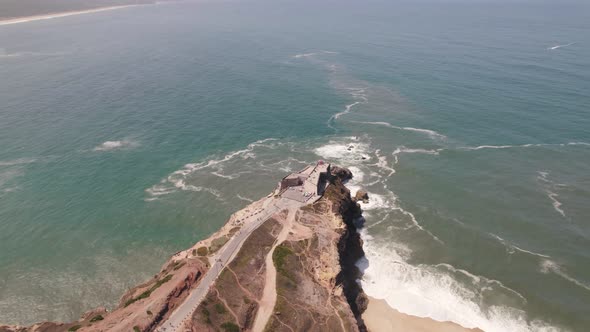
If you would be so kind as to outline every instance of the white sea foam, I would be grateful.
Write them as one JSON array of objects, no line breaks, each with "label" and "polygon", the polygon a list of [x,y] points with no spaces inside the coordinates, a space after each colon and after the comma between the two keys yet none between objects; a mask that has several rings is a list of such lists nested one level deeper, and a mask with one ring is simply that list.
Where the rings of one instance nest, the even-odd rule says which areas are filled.
[{"label": "white sea foam", "polygon": [[547,195],[552,201],[552,205],[556,211],[562,215],[564,217],[566,217],[566,215],[563,209],[561,209],[562,204],[558,199],[557,201],[558,194],[548,191]]},{"label": "white sea foam", "polygon": [[345,110],[341,112],[337,113],[333,116],[333,119],[337,119],[341,116],[346,114],[349,113],[352,108],[357,105],[361,103],[360,101],[356,101],[358,102],[354,102],[345,106]]},{"label": "white sea foam", "polygon": [[[358,140],[354,138],[345,138],[339,141],[332,141],[325,145],[315,149],[314,152],[323,158],[334,161],[343,166],[360,170],[363,161],[370,161],[370,148],[369,144]],[[412,213],[404,209],[399,205],[398,198],[387,186],[382,178],[383,188],[383,193],[369,192],[369,203],[360,203],[364,210],[383,210],[396,211],[405,217],[409,221],[410,227],[414,227],[426,233],[439,243],[443,243],[441,240],[429,231],[423,228]],[[346,185],[353,194],[365,184],[354,178]]]},{"label": "white sea foam", "polygon": [[313,56],[319,54],[315,52],[310,52],[312,53],[307,53],[297,54],[292,57],[296,58],[300,58]]},{"label": "white sea foam", "polygon": [[204,169],[213,169],[217,176],[226,177],[233,177],[219,173],[222,169],[221,165],[226,162],[238,157],[244,159],[252,158],[256,155],[251,153],[256,147],[265,146],[266,143],[277,140],[273,138],[267,138],[250,143],[245,149],[234,151],[227,154],[221,158],[217,159],[211,159],[198,163],[194,163],[186,164],[183,168],[172,173],[157,184],[145,190],[149,195],[156,196],[166,195],[178,191],[176,190],[203,192],[207,192],[221,199],[221,193],[217,190],[210,188],[188,184],[187,181],[191,174]]},{"label": "white sea foam", "polygon": [[364,249],[368,262],[361,262],[361,268],[364,268],[364,276],[361,282],[366,293],[375,298],[385,299],[389,305],[402,312],[421,317],[428,317],[440,321],[452,321],[469,328],[479,328],[487,332],[524,331],[557,331],[559,330],[540,321],[529,321],[524,311],[512,306],[497,306],[483,307],[483,299],[489,291],[500,292],[510,298],[515,305],[526,301],[521,295],[497,281],[488,279],[454,267],[448,264],[428,265],[410,265],[407,260],[411,257],[411,251],[403,245],[389,241],[381,242],[375,241],[364,229],[361,233],[364,241]]},{"label": "white sea foam", "polygon": [[470,147],[461,147],[458,149],[470,150],[472,151],[486,149],[503,149],[521,147],[525,147],[525,145],[517,145],[519,146],[511,145],[480,145],[482,146]]},{"label": "white sea foam", "polygon": [[191,185],[183,185],[180,189],[193,191],[200,192],[204,192],[202,191],[209,193],[214,196],[218,198],[221,198],[221,194],[218,190],[211,188],[204,187]]},{"label": "white sea foam", "polygon": [[497,235],[493,233],[487,233],[491,236],[496,239],[505,246],[506,246],[507,250],[510,254],[515,253],[513,252],[518,251],[532,255],[544,258],[550,258],[550,256],[542,254],[528,250],[523,249],[513,244],[506,242],[504,239]]},{"label": "white sea foam", "polygon": [[37,159],[33,158],[18,158],[20,159],[16,159],[4,161],[0,161],[0,166],[11,166],[27,164],[33,163],[37,161]]},{"label": "white sea foam", "polygon": [[590,285],[584,283],[578,280],[566,273],[564,269],[558,264],[551,260],[547,259],[540,262],[540,271],[545,274],[549,273],[553,273],[576,285],[577,286],[589,291],[590,291]]},{"label": "white sea foam", "polygon": [[[526,301],[521,295],[496,281],[473,275],[467,271],[453,268],[445,263],[434,266],[413,266],[407,263],[412,251],[402,245],[388,241],[383,244],[373,240],[364,230],[365,251],[370,263],[366,268],[365,277],[362,281],[363,286],[368,294],[377,298],[383,298],[391,305],[400,311],[419,316],[432,318],[443,321],[450,320],[469,327],[480,327],[487,331],[550,331],[555,329],[539,321],[527,322],[526,314],[517,308],[496,306],[484,309],[480,308],[481,288],[486,292],[498,290],[511,297],[514,302],[522,303]],[[316,154],[345,166],[358,175],[346,184],[352,194],[365,186],[365,182],[378,178],[383,184],[383,188],[376,192],[369,192],[369,203],[360,203],[367,221],[374,216],[379,216],[379,220],[368,224],[367,228],[391,222],[391,213],[397,213],[408,223],[406,229],[415,228],[428,234],[439,243],[443,242],[419,224],[414,214],[402,208],[396,195],[389,190],[379,175],[372,171],[369,167],[384,166],[393,169],[384,163],[377,150],[374,155],[377,162],[364,163],[358,158],[365,154],[370,154],[370,147],[367,143],[345,139],[335,141],[313,150]],[[418,153],[437,154],[437,150],[401,149],[396,154],[404,153]],[[466,285],[458,281],[457,275],[464,276],[458,279],[468,279],[472,282]]]},{"label": "white sea foam", "polygon": [[344,166],[348,166],[362,160],[370,160],[371,158],[369,154],[369,147],[367,143],[356,142],[344,143],[331,141],[330,143],[315,149],[314,152],[318,155],[328,160],[335,160],[345,164]]},{"label": "white sea foam", "polygon": [[109,151],[113,150],[122,149],[134,148],[140,145],[139,144],[139,143],[134,141],[128,140],[121,140],[117,141],[106,141],[101,144],[93,149],[93,151]]},{"label": "white sea foam", "polygon": [[239,194],[237,194],[237,197],[241,200],[251,203],[254,202],[252,199],[242,196]]},{"label": "white sea foam", "polygon": [[563,187],[567,185],[556,183],[548,179],[549,172],[545,171],[539,171],[537,179],[544,183],[545,190],[547,197],[551,200],[554,210],[560,214],[564,217],[566,217],[565,211],[561,208],[562,204],[558,199],[559,195],[555,192],[553,190],[558,187]]},{"label": "white sea foam", "polygon": [[550,47],[547,48],[547,50],[555,50],[561,48],[570,46],[576,44],[575,42],[571,43],[570,43],[562,45],[557,45]]},{"label": "white sea foam", "polygon": [[428,129],[420,128],[408,127],[404,127],[396,126],[386,122],[372,122],[354,121],[358,123],[373,125],[382,126],[383,126],[394,129],[399,130],[411,131],[420,133],[425,134],[430,137],[434,139],[444,139],[448,138],[445,135],[441,134],[436,131]]},{"label": "white sea foam", "polygon": [[359,183],[363,182],[365,174],[359,167],[353,166],[351,166],[347,168],[352,172],[353,176],[353,181]]},{"label": "white sea foam", "polygon": [[[396,172],[394,168],[390,167],[386,156],[380,154],[380,149],[376,149],[378,150],[375,150],[375,155],[378,161],[374,164],[372,164],[380,169],[388,172],[387,177],[391,177]],[[374,184],[373,182],[371,185]]]},{"label": "white sea foam", "polygon": [[407,148],[402,146],[398,148],[392,153],[395,157],[396,156],[403,153],[414,154],[423,154],[438,155],[440,151],[444,150],[442,149],[433,149],[431,150],[427,149],[423,149],[415,148],[417,149],[411,148]]},{"label": "white sea foam", "polygon": [[[441,321],[452,321],[467,327],[478,327],[485,331],[564,331],[538,320],[531,321],[520,308],[527,300],[519,293],[507,287],[498,281],[485,278],[447,264],[429,265],[413,265],[408,263],[412,252],[406,247],[390,240],[384,241],[375,240],[368,235],[367,230],[378,225],[399,228],[398,225],[386,225],[392,222],[392,214],[399,213],[409,226],[403,229],[415,228],[429,234],[435,241],[444,244],[441,240],[421,226],[413,213],[402,208],[397,196],[388,189],[382,178],[383,188],[375,192],[369,192],[369,204],[360,202],[367,220],[367,229],[362,231],[365,252],[369,261],[365,266],[365,276],[361,282],[368,295],[384,299],[393,307],[405,313],[423,317],[428,317]],[[364,154],[370,154],[369,144],[344,138],[338,141],[334,141],[314,150],[316,154],[350,168],[356,173],[361,172],[362,176],[353,178],[347,185],[353,195],[359,189],[364,188],[365,183],[379,177],[375,175],[371,167],[378,166],[379,162],[363,163],[358,157]],[[394,157],[404,153],[418,153],[435,155],[444,149],[415,149],[400,147],[394,153]],[[501,298],[507,299],[504,305],[486,306],[483,299],[489,296],[495,297],[498,293],[503,294]],[[512,244],[506,244],[508,250],[521,252],[537,256],[545,260],[548,256],[531,251]],[[381,161],[379,151],[375,151],[374,158]],[[473,147],[483,150],[489,146]],[[378,220],[371,222],[373,216],[378,216]],[[510,148],[494,146],[492,148]],[[496,237],[504,243],[504,239]]]},{"label": "white sea foam", "polygon": [[509,149],[518,148],[541,147],[552,147],[552,146],[556,147],[561,146],[559,147],[568,146],[590,146],[590,143],[582,142],[569,142],[565,143],[540,143],[536,144],[528,143],[530,144],[512,145],[484,145],[472,147],[467,146],[461,147],[456,148],[460,150],[473,151],[487,149]]},{"label": "white sea foam", "polygon": [[322,51],[314,52],[304,53],[293,55],[293,58],[305,58],[323,54],[338,54],[338,52],[328,51],[324,51],[324,50]]},{"label": "white sea foam", "polygon": [[20,169],[10,169],[6,170],[0,170],[0,193],[10,193],[15,191],[19,189],[19,186],[14,184],[16,178],[20,177],[25,173]]},{"label": "white sea foam", "polygon": [[223,174],[219,171],[212,171],[211,174],[216,176],[219,177],[231,180],[238,178],[241,176],[242,172],[240,172],[233,174],[228,175],[224,174]]},{"label": "white sea foam", "polygon": [[542,254],[527,250],[521,248],[515,245],[511,245],[512,247],[513,248],[518,251],[532,255],[541,257],[545,258],[549,258],[550,256]]},{"label": "white sea foam", "polygon": [[368,102],[368,98],[366,94],[366,88],[347,88],[344,90],[347,90],[355,100],[353,103],[346,105],[344,110],[333,115],[329,118],[328,122],[328,126],[332,127],[331,124],[342,116],[351,112],[354,107],[360,104]]},{"label": "white sea foam", "polygon": [[[365,228],[369,229],[372,228],[385,222],[388,221],[390,214],[388,213],[384,215],[379,221],[371,223],[370,225]],[[364,215],[365,219],[369,217],[371,215],[368,213],[363,212],[363,217]]]},{"label": "white sea foam", "polygon": [[393,208],[395,204],[391,199],[386,196],[373,193],[368,193],[369,197],[368,203],[359,202],[363,210],[369,210],[385,209],[385,210]]},{"label": "white sea foam", "polygon": [[574,146],[579,145],[586,146],[590,146],[590,143],[582,142],[568,142],[570,143],[566,143],[566,145]]},{"label": "white sea foam", "polygon": [[413,131],[427,134],[429,136],[435,138],[446,138],[446,136],[439,133],[433,130],[426,129],[420,128],[406,127],[402,127],[403,130]]},{"label": "white sea foam", "polygon": [[27,51],[10,53],[3,49],[0,49],[0,58],[15,58],[29,56],[57,56],[64,55],[64,53],[58,53],[38,52],[33,52]]}]

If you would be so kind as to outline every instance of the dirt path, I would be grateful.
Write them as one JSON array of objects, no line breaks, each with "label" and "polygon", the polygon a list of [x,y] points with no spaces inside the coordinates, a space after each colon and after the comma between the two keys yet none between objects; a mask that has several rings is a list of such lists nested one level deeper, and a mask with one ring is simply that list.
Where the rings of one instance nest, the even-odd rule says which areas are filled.
[{"label": "dirt path", "polygon": [[273,253],[276,247],[282,243],[287,237],[292,228],[293,223],[295,219],[297,208],[289,208],[287,217],[286,217],[284,225],[273,246],[267,255],[265,261],[266,271],[265,280],[265,284],[262,297],[258,304],[260,305],[255,319],[252,331],[255,332],[262,332],[271,316],[276,303],[277,294],[276,291],[276,270],[273,261]]},{"label": "dirt path", "polygon": [[263,202],[263,207],[262,211],[249,216],[242,221],[243,226],[214,256],[214,262],[210,268],[197,286],[180,306],[176,308],[168,318],[157,330],[163,332],[180,331],[184,331],[184,326],[198,306],[205,297],[211,286],[224,269],[227,264],[232,261],[243,244],[252,233],[270,217],[281,209],[275,205],[274,199],[270,198]]}]

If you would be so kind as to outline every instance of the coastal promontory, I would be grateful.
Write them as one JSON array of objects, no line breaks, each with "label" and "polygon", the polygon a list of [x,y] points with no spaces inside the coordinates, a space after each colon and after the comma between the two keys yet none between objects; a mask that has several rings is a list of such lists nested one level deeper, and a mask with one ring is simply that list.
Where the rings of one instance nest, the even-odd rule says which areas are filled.
[{"label": "coastal promontory", "polygon": [[355,226],[355,220],[361,219],[361,209],[342,182],[353,176],[351,172],[320,161],[282,179],[272,193],[233,214],[220,230],[189,248],[173,255],[153,278],[125,293],[116,307],[110,310],[99,308],[86,313],[78,321],[67,323],[45,322],[26,327],[12,326],[0,327],[0,331],[29,331],[42,332],[65,331],[317,331],[366,331],[361,315],[367,304],[367,299],[357,281],[361,274],[354,262],[363,256],[362,242]]}]

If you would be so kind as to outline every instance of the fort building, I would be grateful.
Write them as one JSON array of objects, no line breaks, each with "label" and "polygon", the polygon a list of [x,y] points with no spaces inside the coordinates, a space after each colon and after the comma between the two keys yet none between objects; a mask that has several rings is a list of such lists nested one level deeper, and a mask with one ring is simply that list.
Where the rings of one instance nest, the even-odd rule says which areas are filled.
[{"label": "fort building", "polygon": [[277,195],[304,203],[308,202],[310,203],[320,198],[324,192],[329,183],[330,164],[320,160],[314,165],[310,165],[298,172],[292,173],[283,178],[279,183],[277,189]]}]

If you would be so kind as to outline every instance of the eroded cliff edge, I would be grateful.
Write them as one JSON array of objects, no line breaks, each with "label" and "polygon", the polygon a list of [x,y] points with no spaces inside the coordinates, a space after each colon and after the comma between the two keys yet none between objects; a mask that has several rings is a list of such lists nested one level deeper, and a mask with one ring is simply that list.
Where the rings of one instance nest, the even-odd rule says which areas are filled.
[{"label": "eroded cliff edge", "polygon": [[[361,316],[367,305],[367,299],[358,281],[362,274],[355,264],[364,254],[357,228],[362,222],[361,209],[344,184],[352,175],[347,169],[332,167],[328,179],[329,183],[322,197],[313,203],[295,207],[285,204],[250,234],[231,261],[226,265],[208,291],[204,299],[183,323],[182,330],[207,331],[367,331]],[[161,326],[199,284],[213,264],[217,251],[240,230],[240,222],[245,214],[262,208],[272,197],[255,202],[233,215],[225,226],[209,238],[173,256],[156,276],[149,281],[132,289],[123,296],[117,308],[109,312],[102,308],[87,313],[79,321],[68,323],[46,322],[27,327],[0,327],[0,331],[154,331]]]}]

